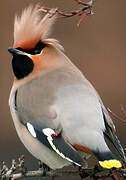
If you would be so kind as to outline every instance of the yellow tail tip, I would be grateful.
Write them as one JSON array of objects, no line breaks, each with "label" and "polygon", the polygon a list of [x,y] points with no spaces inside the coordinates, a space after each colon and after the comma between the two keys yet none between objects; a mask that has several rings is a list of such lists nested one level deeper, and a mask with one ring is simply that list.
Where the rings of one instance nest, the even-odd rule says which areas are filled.
[{"label": "yellow tail tip", "polygon": [[99,164],[104,168],[110,169],[113,168],[121,168],[122,167],[122,163],[121,165],[120,161],[116,160],[107,160],[103,161],[99,161]]}]

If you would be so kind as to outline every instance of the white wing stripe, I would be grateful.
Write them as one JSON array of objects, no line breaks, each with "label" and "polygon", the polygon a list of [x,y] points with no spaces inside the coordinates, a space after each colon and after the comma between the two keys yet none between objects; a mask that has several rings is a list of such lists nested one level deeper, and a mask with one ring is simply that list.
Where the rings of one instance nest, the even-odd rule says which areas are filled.
[{"label": "white wing stripe", "polygon": [[36,138],[36,134],[33,126],[29,123],[27,123],[27,127],[32,136]]}]

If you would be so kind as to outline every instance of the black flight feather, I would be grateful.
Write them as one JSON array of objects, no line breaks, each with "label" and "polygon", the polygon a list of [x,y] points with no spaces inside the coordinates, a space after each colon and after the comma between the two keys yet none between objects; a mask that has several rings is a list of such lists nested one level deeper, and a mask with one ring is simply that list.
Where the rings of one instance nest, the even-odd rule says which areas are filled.
[{"label": "black flight feather", "polygon": [[122,147],[118,138],[116,135],[116,134],[108,124],[106,121],[105,117],[104,115],[104,120],[106,129],[104,133],[104,134],[113,145],[118,153],[121,159],[125,162],[126,162],[126,158]]},{"label": "black flight feather", "polygon": [[[81,158],[77,151],[63,139],[62,135],[60,134],[57,136],[50,136],[52,139],[52,141],[51,141],[55,147],[54,149],[52,145],[51,145],[49,140],[47,136],[43,133],[42,128],[40,131],[40,127],[38,130],[37,127],[38,126],[33,125],[36,123],[34,122],[35,123],[30,123],[34,128],[34,130],[36,134],[36,138],[43,144],[51,150],[55,152],[63,158],[64,158],[69,161],[76,165],[85,167],[87,165],[85,161]],[[56,152],[57,149],[60,152],[58,153]],[[27,124],[25,125],[28,130],[27,125]],[[63,153],[63,157],[62,155]],[[56,150],[55,149],[56,147]]]}]

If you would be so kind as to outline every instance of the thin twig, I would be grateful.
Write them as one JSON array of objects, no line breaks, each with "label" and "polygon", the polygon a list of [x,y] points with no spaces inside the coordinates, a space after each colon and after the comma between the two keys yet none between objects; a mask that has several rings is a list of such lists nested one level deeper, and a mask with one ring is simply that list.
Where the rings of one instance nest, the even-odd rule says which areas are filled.
[{"label": "thin twig", "polygon": [[[86,18],[84,17],[89,17],[87,16],[92,15],[94,14],[92,10],[94,2],[95,2],[95,0],[91,0],[87,3],[83,2],[85,1],[79,0],[74,0],[79,4],[83,6],[81,8],[74,11],[68,12],[64,12],[57,9],[56,10],[54,13],[55,15],[56,13],[62,17],[66,17],[67,18],[75,16],[80,16],[84,15],[83,16],[79,21],[77,24],[77,26],[79,26],[81,22]],[[39,11],[45,12],[46,13],[50,13],[50,10],[53,8],[46,7],[42,7],[38,9],[40,10]]]},{"label": "thin twig", "polygon": [[126,123],[126,111],[123,106],[123,105],[120,106],[121,110],[121,111],[123,115],[124,119],[123,119],[117,115],[108,108],[107,109],[111,116],[116,119],[124,123]]},{"label": "thin twig", "polygon": [[126,110],[125,110],[123,105],[120,105],[120,108],[123,115],[124,119],[126,119]]},{"label": "thin twig", "polygon": [[115,170],[112,170],[112,179],[115,180],[119,180],[119,179]]}]

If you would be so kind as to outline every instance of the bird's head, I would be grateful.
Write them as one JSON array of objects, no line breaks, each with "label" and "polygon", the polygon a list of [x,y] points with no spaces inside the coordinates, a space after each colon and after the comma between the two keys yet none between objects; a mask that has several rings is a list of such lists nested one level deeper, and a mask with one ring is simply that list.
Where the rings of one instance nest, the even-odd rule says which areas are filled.
[{"label": "bird's head", "polygon": [[[57,49],[58,47],[61,51],[61,45],[59,45],[57,41],[53,39],[47,39],[49,35],[51,28],[55,21],[57,15],[53,12],[57,11],[53,8],[49,13],[44,16],[44,18],[41,17],[41,8],[37,6],[35,7],[31,7],[32,6],[29,7],[23,11],[20,17],[18,16],[15,17],[14,28],[14,43],[13,48],[8,48],[8,50],[13,56],[12,62],[12,66],[15,77],[19,80],[24,78],[32,74],[33,73],[38,71],[45,67],[48,63],[48,66],[52,64],[51,59],[51,55],[52,57],[51,51],[47,51],[52,47]],[[48,58],[47,56],[48,53]]]}]

